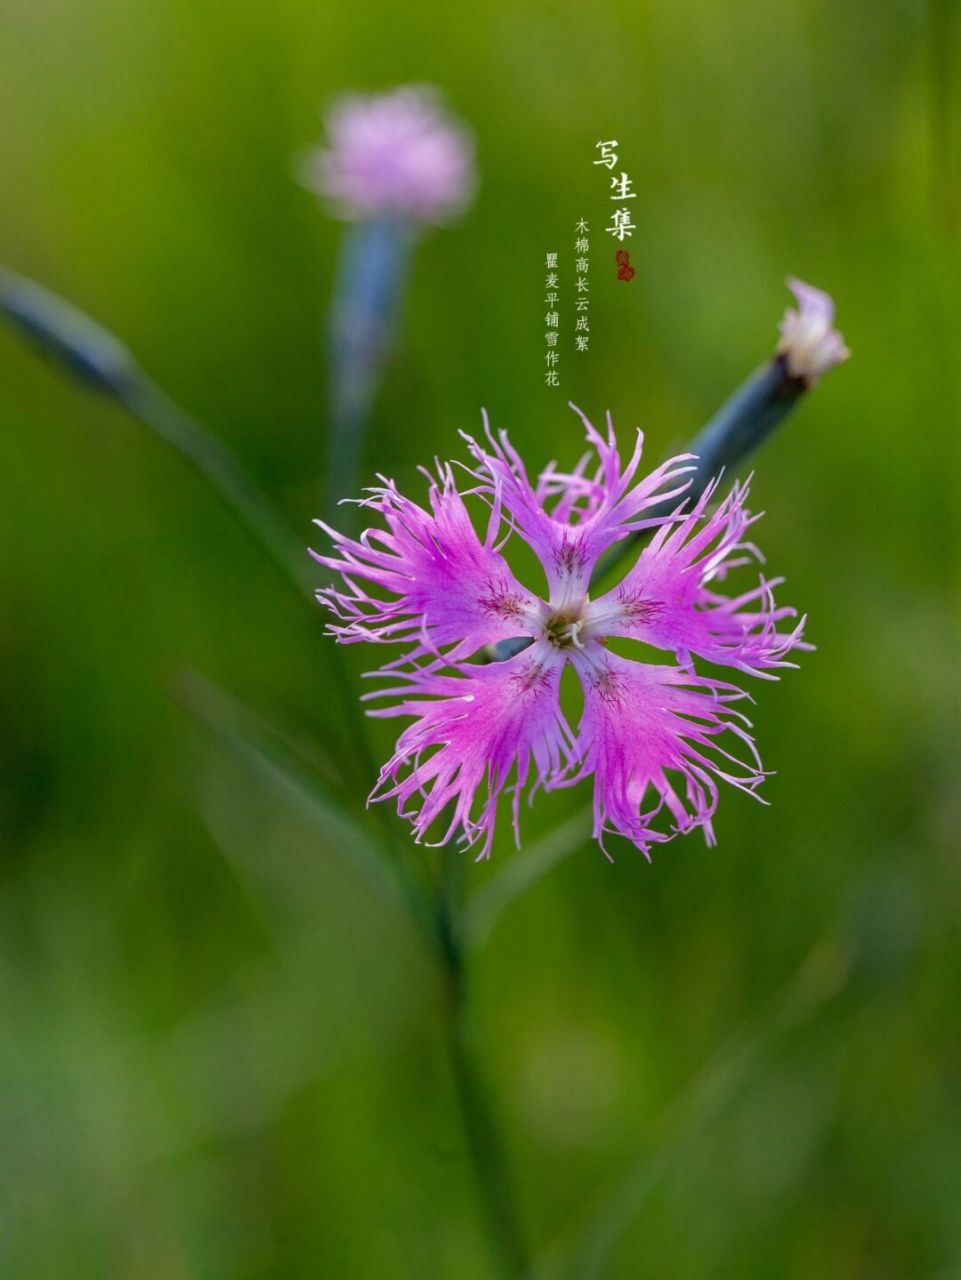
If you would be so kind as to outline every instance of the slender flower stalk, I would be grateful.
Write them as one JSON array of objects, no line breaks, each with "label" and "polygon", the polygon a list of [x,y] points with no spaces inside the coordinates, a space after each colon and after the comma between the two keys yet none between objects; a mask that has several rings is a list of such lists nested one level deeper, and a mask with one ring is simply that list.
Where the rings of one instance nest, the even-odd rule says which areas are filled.
[{"label": "slender flower stalk", "polygon": [[[691,498],[698,499],[716,476],[735,467],[766,440],[824,374],[851,356],[840,334],[834,328],[834,302],[828,293],[790,277],[786,283],[797,299],[797,309],[788,308],[780,324],[781,338],[772,357],[740,386],[695,437],[689,448],[696,460],[689,491]],[[634,544],[628,540],[599,565],[597,577],[602,580],[631,550]]]},{"label": "slender flower stalk", "polygon": [[[328,121],[329,149],[316,153],[304,175],[307,184],[333,204],[334,213],[351,223],[343,241],[337,282],[328,315],[327,336],[330,377],[330,411],[324,511],[331,511],[341,495],[354,491],[363,444],[379,381],[397,329],[413,248],[422,229],[450,221],[467,207],[476,184],[471,141],[466,129],[443,112],[438,96],[430,89],[410,87],[376,97],[347,96],[334,106]],[[484,1084],[469,1048],[465,1024],[465,977],[457,917],[457,868],[452,863],[435,900],[436,944],[445,982],[445,1030],[450,1062],[494,1264],[502,1275],[520,1278],[526,1271],[526,1260],[505,1161]]]},{"label": "slender flower stalk", "polygon": [[780,325],[781,338],[771,359],[753,374],[730,398],[694,439],[690,449],[699,459],[692,483],[693,492],[701,493],[715,475],[738,464],[770,435],[822,376],[851,356],[840,334],[833,327],[834,303],[828,294],[791,277],[787,283],[797,300],[798,308],[788,308]]},{"label": "slender flower stalk", "polygon": [[[714,482],[695,501],[685,500],[695,461],[683,454],[641,477],[642,434],[623,465],[609,416],[603,436],[581,413],[589,450],[569,474],[550,464],[533,483],[504,432],[495,434],[486,423],[482,442],[466,437],[473,464],[464,470],[470,488],[461,494],[452,465],[440,462],[428,480],[428,507],[413,503],[384,476],[360,503],[384,520],[356,540],[317,521],[334,543],[330,554],[313,554],[341,580],[317,593],[335,617],[329,630],[340,643],[372,642],[405,647],[402,655],[376,672],[388,685],[366,698],[388,702],[369,714],[410,718],[370,797],[393,800],[420,840],[443,844],[452,838],[489,856],[500,797],[508,792],[516,840],[522,796],[594,779],[594,835],[603,848],[606,833],[624,835],[648,857],[653,846],[699,826],[710,845],[721,781],[755,796],[765,777],[746,718],[736,705],[748,696],[737,685],[695,670],[695,659],[771,680],[802,647],[803,620],[774,600],[781,579],[760,576],[745,588],[727,591],[728,574],[761,558],[747,534],[756,519],[747,510],[748,485],[736,485],[713,512]],[[612,548],[644,531],[654,535],[635,565],[615,588],[593,599],[589,588],[599,559]],[[502,551],[510,536],[519,536],[540,558],[547,591],[536,593],[516,579]],[[583,688],[584,710],[575,733],[560,708],[560,683],[571,666]],[[521,638],[529,647],[502,662],[480,667],[470,660],[487,645]],[[618,655],[607,644],[614,636],[641,642],[658,660],[639,661]],[[464,498],[483,503],[487,514],[483,537],[475,531]]]},{"label": "slender flower stalk", "polygon": [[208,429],[188,414],[149,378],[125,344],[72,304],[37,283],[8,270],[0,268],[0,309],[33,344],[86,384],[111,397],[193,465],[300,590],[313,591],[303,567],[303,555],[299,539],[227,449]]},{"label": "slender flower stalk", "polygon": [[407,86],[379,95],[346,94],[335,102],[327,117],[328,146],[311,153],[299,167],[302,182],[323,197],[332,214],[348,222],[326,328],[330,374],[329,439],[324,508],[330,510],[342,494],[353,490],[365,434],[380,377],[397,327],[413,247],[423,229],[452,221],[468,206],[476,185],[471,138],[465,127],[444,111],[438,92],[426,86]]},{"label": "slender flower stalk", "polygon": [[464,861],[450,847],[442,860],[435,908],[438,949],[444,977],[445,1029],[449,1059],[480,1200],[481,1214],[493,1263],[499,1275],[518,1280],[528,1274],[527,1250],[517,1210],[509,1167],[489,1093],[473,1055],[467,1023],[467,970],[463,939],[462,900]]},{"label": "slender flower stalk", "polygon": [[383,365],[388,357],[409,272],[412,235],[407,223],[385,216],[351,225],[343,240],[338,275],[327,321],[327,341],[330,376],[329,432],[325,508],[332,508],[341,494],[354,486],[364,439]]}]

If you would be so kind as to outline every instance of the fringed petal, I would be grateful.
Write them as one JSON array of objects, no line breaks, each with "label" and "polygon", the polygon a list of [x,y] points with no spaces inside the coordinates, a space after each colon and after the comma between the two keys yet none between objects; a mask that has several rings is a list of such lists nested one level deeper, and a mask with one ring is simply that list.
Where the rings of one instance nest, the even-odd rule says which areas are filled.
[{"label": "fringed petal", "polygon": [[[661,525],[672,516],[663,514],[663,504],[682,494],[688,483],[684,475],[692,469],[689,454],[673,458],[636,483],[644,436],[638,431],[634,450],[626,465],[622,466],[609,413],[606,439],[573,404],[583,422],[587,439],[599,462],[593,476],[586,475],[587,459],[583,459],[572,473],[561,473],[550,463],[536,486],[531,483],[519,454],[511,445],[505,431],[493,432],[484,414],[486,444],[466,437],[478,468],[476,474],[491,501],[499,500],[517,532],[527,541],[544,565],[552,607],[563,610],[583,601],[599,557],[614,543],[640,530]],[[654,506],[662,507],[662,514],[654,516],[643,514]]]},{"label": "fringed petal", "polygon": [[[585,706],[577,737],[582,766],[569,782],[594,776],[594,835],[603,848],[604,833],[623,834],[649,858],[651,846],[700,827],[709,846],[715,843],[712,821],[718,801],[718,783],[723,781],[753,795],[765,777],[745,718],[728,705],[747,696],[734,686],[705,679],[674,667],[641,664],[616,656],[594,642],[573,661],[584,687]],[[739,746],[746,760],[732,753]]]},{"label": "fringed petal", "polygon": [[376,641],[412,645],[408,658],[441,657],[456,663],[496,640],[537,634],[535,623],[542,610],[538,600],[518,583],[495,546],[500,524],[500,503],[494,498],[483,543],[475,531],[449,465],[438,465],[438,479],[430,476],[429,511],[401,495],[391,481],[384,479],[361,504],[383,516],[386,529],[369,528],[357,540],[346,536],[317,521],[334,542],[334,555],[311,552],[319,563],[340,573],[343,585],[320,589],[316,595],[338,619],[330,630],[341,643]]},{"label": "fringed petal", "polygon": [[519,806],[522,793],[533,775],[532,795],[540,785],[557,780],[574,762],[572,735],[559,707],[559,687],[564,658],[544,640],[510,660],[492,665],[465,668],[461,675],[445,675],[430,671],[390,672],[405,682],[369,697],[400,697],[400,703],[371,713],[380,716],[414,716],[416,721],[401,733],[392,759],[383,768],[372,800],[396,799],[398,812],[412,823],[418,842],[424,841],[431,827],[445,815],[435,844],[444,844],[456,834],[465,846],[481,845],[479,857],[489,857],[499,797],[506,787],[511,794],[515,838],[519,842]]},{"label": "fringed petal", "polygon": [[802,639],[805,619],[798,620],[795,609],[775,604],[774,590],[784,580],[760,578],[757,586],[739,595],[727,595],[718,589],[730,570],[761,558],[756,548],[744,538],[756,518],[747,512],[748,484],[736,486],[710,515],[707,509],[716,491],[716,482],[709,486],[693,509],[675,523],[659,528],[621,584],[589,605],[584,629],[590,636],[627,636],[673,653],[688,667],[693,655],[758,676],[773,678],[775,669],[796,665],[788,659],[793,650],[807,648]]}]

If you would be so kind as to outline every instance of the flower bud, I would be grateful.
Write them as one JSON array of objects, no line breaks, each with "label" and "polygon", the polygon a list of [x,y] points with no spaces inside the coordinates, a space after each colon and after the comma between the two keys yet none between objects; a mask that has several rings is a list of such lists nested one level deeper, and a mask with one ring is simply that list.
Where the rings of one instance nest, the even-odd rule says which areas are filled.
[{"label": "flower bud", "polygon": [[795,278],[789,278],[786,283],[797,299],[798,309],[788,308],[780,325],[781,340],[776,353],[784,359],[789,376],[811,386],[824,374],[850,357],[841,334],[833,328],[834,314],[834,302],[830,295]]}]

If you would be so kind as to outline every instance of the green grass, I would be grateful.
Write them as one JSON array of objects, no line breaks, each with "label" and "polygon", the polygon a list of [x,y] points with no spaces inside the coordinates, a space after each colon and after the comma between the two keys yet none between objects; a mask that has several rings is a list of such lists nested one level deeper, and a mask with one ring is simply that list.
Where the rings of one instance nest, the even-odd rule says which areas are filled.
[{"label": "green grass", "polygon": [[[771,808],[724,796],[715,851],[693,836],[658,851],[651,867],[626,847],[612,866],[585,841],[503,909],[472,958],[469,1033],[503,1122],[526,1229],[545,1274],[585,1280],[598,1225],[617,1221],[596,1275],[854,1280],[961,1276],[958,780],[959,305],[959,15],[951,5],[686,0],[484,7],[221,3],[11,1],[0,19],[0,228],[8,264],[64,293],[124,338],[159,384],[224,439],[307,543],[322,481],[325,383],[321,331],[341,231],[291,179],[292,157],[319,135],[318,108],[340,89],[434,80],[475,129],[483,184],[471,214],[419,247],[401,340],[375,409],[364,465],[415,485],[417,464],[454,453],[484,404],[532,462],[575,459],[581,442],[567,399],[627,430],[643,424],[654,459],[686,441],[772,346],[789,273],[830,289],[855,360],[825,381],[755,460],[760,542],[819,647],[779,684],[753,690]],[[326,796],[345,784],[364,842],[387,840],[382,816],[362,810],[363,757],[344,738],[368,732],[373,760],[385,758],[392,725],[347,723],[324,625],[186,465],[113,406],[70,383],[0,331],[0,1167],[0,1274],[39,1280],[296,1280],[491,1276],[443,1040],[439,981],[410,922],[345,856],[352,837],[266,764],[202,725],[182,703],[180,672],[198,670],[282,736],[282,753]],[[568,249],[576,219],[607,216],[593,143],[614,135],[637,190],[632,284],[617,284],[595,233],[592,352],[563,360],[559,392],[542,386],[541,262],[547,249]],[[583,792],[543,797],[523,821],[530,847],[583,807]],[[505,831],[489,865],[468,866],[468,891],[483,891],[516,856]],[[412,863],[405,829],[389,819],[395,856]]]}]

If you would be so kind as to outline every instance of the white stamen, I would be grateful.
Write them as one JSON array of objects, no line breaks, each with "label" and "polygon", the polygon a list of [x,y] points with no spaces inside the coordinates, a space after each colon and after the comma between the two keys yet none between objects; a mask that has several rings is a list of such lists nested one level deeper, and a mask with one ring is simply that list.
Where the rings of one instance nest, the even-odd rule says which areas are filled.
[{"label": "white stamen", "polygon": [[583,619],[567,624],[560,633],[560,638],[571,643],[575,647],[579,649],[584,649],[585,647],[579,636],[584,624]]}]

